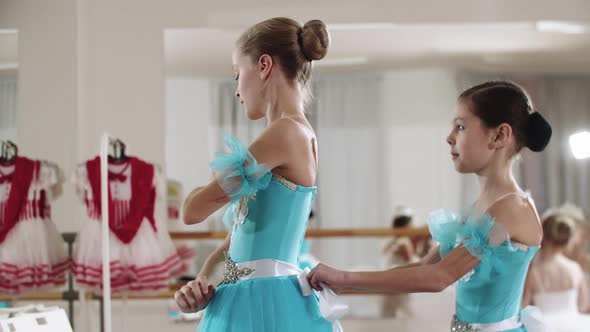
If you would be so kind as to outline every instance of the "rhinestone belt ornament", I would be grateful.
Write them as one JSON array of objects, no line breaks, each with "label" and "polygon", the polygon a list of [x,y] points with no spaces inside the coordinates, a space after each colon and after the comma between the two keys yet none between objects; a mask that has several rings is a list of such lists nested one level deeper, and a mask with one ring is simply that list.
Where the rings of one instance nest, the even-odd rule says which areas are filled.
[{"label": "rhinestone belt ornament", "polygon": [[457,319],[454,315],[453,318],[450,331],[453,332],[476,332],[481,330],[479,329],[473,328],[472,325],[466,322],[463,322]]},{"label": "rhinestone belt ornament", "polygon": [[222,281],[219,285],[228,284],[232,284],[237,282],[241,278],[251,274],[256,270],[249,268],[244,268],[240,269],[237,265],[230,257],[227,251],[224,252],[225,260],[224,276]]}]

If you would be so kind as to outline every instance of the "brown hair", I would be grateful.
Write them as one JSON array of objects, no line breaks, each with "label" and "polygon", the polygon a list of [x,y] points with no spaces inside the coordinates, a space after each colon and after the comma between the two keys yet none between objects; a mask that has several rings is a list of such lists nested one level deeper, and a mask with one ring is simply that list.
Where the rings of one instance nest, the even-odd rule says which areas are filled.
[{"label": "brown hair", "polygon": [[466,90],[460,95],[459,99],[468,101],[472,112],[489,128],[494,128],[504,123],[511,126],[517,145],[517,153],[522,147],[526,147],[535,152],[543,151],[548,144],[552,134],[551,125],[538,113],[533,111],[532,104],[524,89],[514,83],[506,81],[492,81],[477,85]]},{"label": "brown hair", "polygon": [[548,242],[557,246],[563,246],[567,245],[570,240],[573,236],[575,228],[575,224],[573,220],[565,215],[559,214],[555,214],[547,217],[543,219],[542,224],[544,236],[544,240],[548,241]]},{"label": "brown hair", "polygon": [[289,18],[279,17],[263,21],[251,27],[241,35],[237,42],[237,46],[241,53],[250,56],[255,62],[262,54],[267,54],[274,58],[280,65],[285,76],[289,79],[299,82],[305,91],[309,92],[309,82],[311,75],[311,61],[319,60],[325,57],[330,43],[330,38],[325,24],[319,20],[311,20],[302,26],[297,22]]},{"label": "brown hair", "polygon": [[407,216],[403,215],[401,216],[395,216],[392,220],[391,227],[393,228],[397,228],[408,227],[412,223],[413,219],[411,216]]}]

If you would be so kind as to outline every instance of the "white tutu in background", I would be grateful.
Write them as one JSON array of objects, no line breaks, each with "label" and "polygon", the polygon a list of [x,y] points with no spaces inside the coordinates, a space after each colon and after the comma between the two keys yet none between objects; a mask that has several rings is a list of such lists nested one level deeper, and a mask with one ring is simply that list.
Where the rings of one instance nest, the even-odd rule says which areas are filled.
[{"label": "white tutu in background", "polygon": [[0,292],[14,294],[30,291],[58,287],[64,285],[66,272],[69,268],[69,260],[66,254],[65,245],[54,223],[42,220],[27,220],[18,222],[0,245]]},{"label": "white tutu in background", "polygon": [[47,162],[32,160],[22,157],[17,157],[12,165],[0,165],[0,232],[0,293],[11,294],[15,295],[28,292],[57,287],[64,285],[66,273],[69,268],[70,261],[67,255],[64,241],[56,226],[51,220],[51,213],[50,204],[53,198],[53,187],[59,183],[57,168]]},{"label": "white tutu in background", "polygon": [[[109,183],[110,197],[109,204],[110,260],[111,288],[113,292],[154,292],[168,289],[170,278],[181,274],[186,268],[170,237],[166,224],[166,212],[165,185],[162,177],[154,166],[134,157],[130,157],[125,161],[109,165]],[[87,215],[82,225],[75,249],[73,268],[77,283],[98,293],[102,292],[102,223],[100,199],[100,158],[94,158],[79,168],[74,179],[80,196],[85,205]]]},{"label": "white tutu in background", "polygon": [[542,292],[534,295],[534,300],[535,304],[543,314],[543,319],[545,323],[547,332],[586,332],[590,331],[590,315],[579,313],[577,305],[577,289],[552,292]]},{"label": "white tutu in background", "polygon": [[[168,282],[171,276],[179,274],[183,271],[183,265],[172,242],[164,237],[157,234],[148,222],[143,222],[133,240],[128,243],[124,243],[111,233],[110,242],[111,287],[113,292],[144,292],[163,290],[168,288]],[[91,220],[86,223],[80,232],[79,241],[82,245],[78,247],[73,268],[77,283],[100,293],[102,286],[102,260],[101,223]]]}]

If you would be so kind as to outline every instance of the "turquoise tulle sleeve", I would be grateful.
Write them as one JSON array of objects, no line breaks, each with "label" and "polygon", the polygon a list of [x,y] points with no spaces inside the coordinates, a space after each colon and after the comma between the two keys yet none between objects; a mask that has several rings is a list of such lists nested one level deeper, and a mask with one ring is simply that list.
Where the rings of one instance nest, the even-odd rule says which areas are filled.
[{"label": "turquoise tulle sleeve", "polygon": [[469,250],[471,254],[479,258],[483,258],[486,252],[490,252],[491,248],[489,244],[489,240],[490,232],[496,221],[488,214],[484,214],[481,216],[476,218],[472,212],[462,217],[464,221],[462,224],[461,237],[464,246]]},{"label": "turquoise tulle sleeve", "polygon": [[[461,244],[474,256],[479,258],[482,263],[477,266],[476,271],[483,278],[490,278],[492,271],[499,273],[503,273],[506,269],[506,264],[501,263],[505,256],[515,250],[507,239],[507,234],[501,226],[497,225],[493,217],[486,213],[478,216],[471,211],[458,216],[443,210],[432,212],[428,220],[428,226],[434,240],[440,244],[440,253],[441,257],[445,256],[457,246]],[[497,250],[502,245],[504,250]],[[491,239],[492,233],[495,239]]]},{"label": "turquoise tulle sleeve", "polygon": [[225,136],[224,141],[229,151],[218,153],[210,165],[220,186],[232,201],[238,200],[242,197],[253,195],[258,191],[266,188],[269,184],[272,176],[269,168],[262,164],[259,164],[247,148],[236,138],[232,136]]},{"label": "turquoise tulle sleeve", "polygon": [[461,225],[457,217],[453,213],[440,209],[442,210],[437,210],[431,213],[427,221],[428,227],[434,241],[438,242],[440,246],[440,253],[441,257],[446,256],[460,241],[460,233]]},{"label": "turquoise tulle sleeve", "polygon": [[[478,264],[477,271],[482,279],[490,279],[493,271],[498,274],[505,274],[509,269],[509,265],[504,263],[508,256],[515,252],[517,249],[513,247],[509,239],[508,234],[502,225],[496,223],[495,219],[489,213],[484,213],[480,216],[476,217],[474,213],[470,213],[464,217],[464,227],[462,233],[462,242],[471,254],[479,258],[483,264]],[[502,246],[502,250],[498,249]]]}]

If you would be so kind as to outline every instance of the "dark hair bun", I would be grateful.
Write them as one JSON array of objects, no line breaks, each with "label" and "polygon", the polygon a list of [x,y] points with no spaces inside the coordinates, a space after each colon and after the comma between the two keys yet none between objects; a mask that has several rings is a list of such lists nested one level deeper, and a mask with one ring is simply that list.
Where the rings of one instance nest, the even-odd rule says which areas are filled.
[{"label": "dark hair bun", "polygon": [[326,25],[320,20],[311,20],[304,25],[301,31],[301,49],[303,54],[309,61],[322,59],[326,56],[330,42],[330,37]]},{"label": "dark hair bun", "polygon": [[527,139],[526,146],[531,150],[535,152],[543,151],[548,144],[551,138],[552,134],[552,129],[549,123],[545,120],[543,116],[537,112],[534,112],[529,115],[529,124],[526,137]]}]

